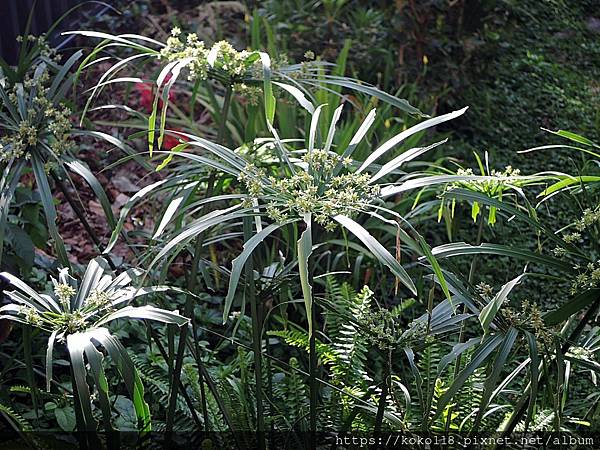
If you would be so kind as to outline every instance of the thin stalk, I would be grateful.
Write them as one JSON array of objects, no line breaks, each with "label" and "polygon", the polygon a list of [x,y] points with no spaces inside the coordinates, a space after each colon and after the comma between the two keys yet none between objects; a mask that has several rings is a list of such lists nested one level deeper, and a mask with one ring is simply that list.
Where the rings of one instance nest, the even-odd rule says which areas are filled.
[{"label": "thin stalk", "polygon": [[317,371],[316,332],[315,334],[316,322],[316,306],[314,302],[314,297],[311,297],[312,308],[311,309],[310,319],[313,329],[310,335],[309,342],[309,372],[310,394],[310,447],[312,450],[316,450],[317,414],[318,388],[316,375]]},{"label": "thin stalk", "polygon": [[[269,340],[267,337],[265,344],[266,344],[266,353],[267,359],[266,363],[267,367],[267,380],[268,384],[267,389],[268,393],[267,395],[267,399],[272,406],[274,404],[273,397],[274,397],[273,388],[272,366],[271,355],[272,351]],[[269,444],[269,448],[273,449],[276,448],[274,438],[275,424],[273,419],[270,424]],[[266,317],[264,322],[264,326],[262,331],[267,333],[270,328],[270,320],[271,316],[269,311]],[[273,296],[273,304],[271,308],[276,308],[275,296]]]},{"label": "thin stalk", "polygon": [[[480,215],[478,230],[476,238],[476,246],[481,244],[483,229],[485,221],[484,217],[485,215],[485,208],[482,208]],[[474,255],[472,259],[468,279],[468,283],[472,283],[476,266],[477,255]]]},{"label": "thin stalk", "polygon": [[202,378],[204,379],[218,406],[223,416],[223,419],[229,429],[232,433],[238,449],[243,449],[244,446],[239,436],[235,429],[235,425],[227,410],[226,406],[221,397],[215,384],[201,359],[198,345],[196,341],[193,346],[188,342],[189,349],[195,359]]},{"label": "thin stalk", "polygon": [[[170,434],[173,428],[176,405],[177,392],[179,388],[182,367],[186,341],[188,332],[188,327],[183,327],[180,332],[175,363],[172,375],[166,421],[166,432]],[[195,246],[191,269],[187,284],[188,292],[193,293],[197,286],[198,269],[202,247],[204,242],[204,234],[202,233],[195,238]],[[219,130],[217,138],[218,143],[222,143],[224,137],[225,127],[229,110],[232,90],[232,86],[227,86],[223,106],[220,117]],[[194,314],[194,298],[188,294],[184,308],[184,316],[189,317]],[[214,188],[215,176],[211,170],[207,183],[206,199],[211,196]],[[202,386],[202,377],[199,375],[199,381]]]},{"label": "thin stalk", "polygon": [[35,381],[33,369],[32,344],[32,328],[28,325],[23,325],[23,337],[24,361],[26,365],[26,372],[27,380],[31,393],[31,397],[36,419],[36,421],[39,420],[38,397],[39,395]]},{"label": "thin stalk", "polygon": [[301,287],[309,324],[309,390],[310,394],[309,399],[309,408],[310,450],[316,450],[317,412],[318,389],[317,378],[316,328],[316,304],[313,297],[310,277],[309,262],[309,258],[312,252],[312,218],[310,212],[304,215],[306,228],[297,243],[299,275],[301,283]]},{"label": "thin stalk", "polygon": [[[475,245],[480,245],[482,239],[483,229],[485,221],[485,208],[481,208],[477,235]],[[473,255],[471,262],[468,279],[470,285],[473,281],[476,265],[477,255]],[[458,342],[461,343],[465,342],[466,326],[465,321],[463,321],[460,328]],[[462,355],[458,354],[456,361],[456,364],[454,370],[454,380],[458,376],[461,366]],[[452,412],[452,406],[450,406],[445,425],[445,431],[447,435],[450,431]],[[463,304],[462,312],[464,315],[467,311],[467,306]]]},{"label": "thin stalk", "polygon": [[[95,231],[90,225],[80,204],[75,200],[61,180],[54,171],[50,172],[50,173],[55,183],[63,194],[65,198],[72,208],[79,220],[94,243],[99,250],[101,249],[102,243]],[[116,270],[116,267],[110,258],[106,258],[106,259],[112,270]]]},{"label": "thin stalk", "polygon": [[226,89],[222,108],[217,137],[217,142],[222,145],[224,142],[226,126],[228,116],[231,102],[232,94],[232,87],[230,84]]},{"label": "thin stalk", "polygon": [[[173,429],[174,420],[176,409],[177,390],[184,391],[183,385],[180,390],[180,380],[186,341],[188,332],[188,327],[182,327],[180,331],[175,364],[172,370],[169,397],[166,420],[166,432],[171,433]],[[193,293],[196,287],[196,282],[201,249],[203,242],[202,236],[197,236],[196,242],[190,275],[188,282],[188,289],[190,293]],[[193,307],[193,299],[192,295],[187,295],[183,313],[185,317],[189,317],[194,314]]]},{"label": "thin stalk", "polygon": [[[183,385],[180,381],[179,385],[182,396],[192,415],[194,422],[199,426],[201,425],[201,421],[199,419],[193,406],[193,404]],[[158,335],[150,326],[150,335],[155,342],[158,349],[163,359],[168,360],[168,356],[167,352],[162,344]]]},{"label": "thin stalk", "polygon": [[[251,305],[254,363],[256,390],[257,441],[259,450],[263,450],[266,448],[265,437],[265,431],[263,405],[262,381],[262,341],[261,337],[262,333],[261,326],[262,320],[260,316],[261,312],[257,301],[254,280],[254,270],[251,255],[245,265],[246,292],[246,296],[249,300]],[[248,241],[252,236],[252,218],[248,216],[243,218],[243,225],[244,241]]]},{"label": "thin stalk", "polygon": [[85,439],[86,431],[85,421],[83,415],[81,408],[81,403],[79,400],[79,396],[76,384],[74,372],[71,363],[69,363],[73,397],[75,417],[76,417],[76,424],[78,433],[76,433],[79,445],[80,448],[85,449],[87,448],[87,440]]},{"label": "thin stalk", "polygon": [[383,382],[377,410],[375,422],[374,431],[375,442],[379,442],[379,438],[381,431],[385,408],[388,392],[388,382],[391,383],[391,348],[388,352],[386,362],[384,368]]},{"label": "thin stalk", "polygon": [[[210,425],[207,402],[205,386],[202,374],[199,369],[199,381],[201,398],[203,419],[204,421],[204,431],[209,433],[210,429]],[[198,333],[197,325],[195,315],[192,315],[192,325],[194,346],[195,354],[200,355],[200,347],[198,343],[199,338]],[[201,363],[200,357],[198,355],[197,360],[197,364],[200,368],[198,361]]]}]

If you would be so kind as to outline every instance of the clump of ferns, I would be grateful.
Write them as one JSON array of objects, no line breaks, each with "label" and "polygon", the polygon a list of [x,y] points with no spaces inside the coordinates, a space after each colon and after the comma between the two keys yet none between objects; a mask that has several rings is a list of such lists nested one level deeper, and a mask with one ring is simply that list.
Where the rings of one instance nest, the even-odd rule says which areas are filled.
[{"label": "clump of ferns", "polygon": [[[154,364],[145,355],[132,354],[131,358],[139,374],[141,380],[147,390],[148,395],[153,396],[149,403],[152,405],[167,405],[170,393],[170,384],[168,371]],[[179,392],[176,403],[176,408],[177,414],[175,420],[175,429],[180,430],[189,430],[194,428],[192,412]],[[166,426],[165,422],[153,417],[153,431],[160,432],[165,430]],[[194,383],[197,383],[197,371],[195,375],[185,379],[185,385],[190,387],[193,392]],[[184,364],[183,369],[184,373],[189,373],[189,368],[190,364]],[[197,410],[195,415],[199,415]]]},{"label": "clump of ferns", "polygon": [[300,370],[300,363],[296,357],[292,356],[288,361],[289,368],[282,373],[273,375],[273,392],[277,409],[274,409],[273,419],[277,428],[283,430],[306,429],[306,415],[309,406],[308,399],[308,391],[305,379]]},{"label": "clump of ferns", "polygon": [[20,431],[30,432],[33,431],[33,428],[29,422],[19,413],[9,406],[0,403],[0,413],[8,422],[12,427]]},{"label": "clump of ferns", "polygon": [[[341,425],[351,411],[357,404],[357,399],[367,397],[369,404],[377,406],[382,389],[375,385],[372,375],[367,371],[369,354],[374,349],[379,350],[383,356],[383,364],[388,364],[387,356],[391,351],[421,342],[424,338],[425,325],[415,322],[407,327],[400,325],[400,308],[389,310],[378,307],[374,301],[373,292],[366,286],[357,294],[346,283],[340,286],[329,276],[326,285],[329,305],[326,309],[325,317],[327,341],[317,340],[316,349],[320,362],[330,370],[330,383],[340,389],[327,389],[325,401],[330,406],[327,417],[320,419],[327,425],[334,426]],[[309,350],[309,337],[304,330],[295,330],[269,331],[269,335],[280,337],[289,345]],[[360,413],[352,422],[352,428],[365,431],[373,424]],[[387,397],[386,402],[388,412],[401,415],[400,402],[394,402],[392,397]]]},{"label": "clump of ferns", "polygon": [[111,410],[109,400],[108,385],[104,369],[104,357],[106,353],[118,369],[132,398],[141,431],[145,431],[151,428],[149,407],[144,399],[144,389],[139,375],[127,351],[105,325],[117,319],[142,319],[183,326],[189,322],[175,311],[169,311],[148,305],[137,307],[129,305],[132,301],[142,296],[168,290],[165,286],[137,287],[131,285],[141,272],[132,269],[115,276],[103,258],[98,257],[89,263],[80,282],[71,276],[66,268],[60,270],[58,279],[52,279],[54,289],[52,293],[39,293],[15,276],[4,272],[0,274],[16,290],[4,292],[12,302],[0,308],[0,319],[6,319],[50,333],[46,356],[46,373],[47,391],[51,388],[53,361],[53,350],[56,342],[63,344],[68,352],[73,373],[73,391],[77,393],[74,406],[81,411],[83,422],[77,425],[83,432],[96,430],[97,422],[92,413],[91,392],[87,377],[86,361],[94,383],[106,427],[110,428]]}]

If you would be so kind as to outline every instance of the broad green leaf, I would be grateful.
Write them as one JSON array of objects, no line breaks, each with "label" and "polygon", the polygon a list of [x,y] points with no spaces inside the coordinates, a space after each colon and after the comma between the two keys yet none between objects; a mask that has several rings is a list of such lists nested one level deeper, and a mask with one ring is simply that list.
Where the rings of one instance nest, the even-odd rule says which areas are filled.
[{"label": "broad green leaf", "polygon": [[67,405],[62,407],[53,409],[54,415],[60,428],[64,431],[69,433],[74,431],[76,427],[76,421],[75,412],[73,407]]},{"label": "broad green leaf", "polygon": [[310,284],[309,267],[309,258],[313,251],[312,232],[312,217],[310,213],[306,213],[303,219],[306,227],[297,243],[298,259],[298,265],[302,291],[306,311],[307,319],[309,326],[309,338],[313,336],[312,311],[313,304],[312,287]]},{"label": "broad green leaf", "polygon": [[172,238],[166,244],[159,252],[150,264],[151,268],[176,247],[185,244],[199,234],[217,224],[229,221],[235,219],[241,218],[250,212],[246,210],[242,210],[236,211],[241,205],[235,205],[232,207],[214,211],[193,222]]},{"label": "broad green leaf", "polygon": [[591,289],[577,295],[571,299],[570,299],[556,309],[545,314],[543,317],[545,323],[550,326],[555,325],[567,320],[572,316],[590,305],[600,297],[600,289]]},{"label": "broad green leaf", "polygon": [[365,136],[373,124],[375,120],[376,114],[376,109],[374,108],[369,112],[352,138],[350,142],[342,155],[342,158],[348,158],[352,156],[357,147]]},{"label": "broad green leaf", "polygon": [[477,337],[474,337],[465,342],[455,344],[450,352],[440,359],[437,368],[437,376],[439,377],[445,369],[463,353],[476,344],[480,342],[481,339]]},{"label": "broad green leaf", "polygon": [[521,275],[502,286],[500,290],[481,311],[479,318],[479,320],[486,335],[489,331],[489,327],[501,307],[514,287],[519,284],[521,280],[526,274]]},{"label": "broad green leaf", "polygon": [[189,146],[189,144],[184,142],[179,144],[172,148],[165,159],[161,162],[159,166],[155,167],[157,172],[161,170],[166,167],[173,158],[173,156],[180,152]]},{"label": "broad green leaf", "polygon": [[175,196],[171,198],[165,211],[161,215],[161,219],[152,237],[153,241],[159,237],[175,215],[179,212],[179,206],[184,202],[186,202],[198,186],[198,182],[193,182],[184,187],[181,191],[177,192]]},{"label": "broad green leaf", "polygon": [[70,264],[63,241],[58,231],[57,223],[57,216],[53,196],[49,184],[44,164],[37,152],[34,152],[31,156],[31,163],[42,202],[44,211],[46,218],[49,233],[53,240],[58,259],[62,267],[69,268]]},{"label": "broad green leaf", "polygon": [[373,152],[363,163],[359,168],[357,172],[359,173],[365,170],[375,161],[401,142],[414,134],[439,124],[453,119],[462,115],[469,108],[465,106],[465,108],[437,117],[426,120],[398,134],[384,143]]},{"label": "broad green leaf", "polygon": [[410,149],[383,165],[379,171],[370,178],[369,184],[387,175],[401,166],[405,163],[410,161],[417,157],[434,148],[447,142],[448,138],[426,147],[418,147]]},{"label": "broad green leaf", "polygon": [[186,325],[190,320],[182,316],[176,311],[169,311],[148,305],[145,306],[137,307],[128,306],[119,310],[109,314],[98,321],[95,325],[98,326],[103,325],[120,318],[141,319],[157,321],[168,324],[173,324],[180,327]]},{"label": "broad green leaf", "polygon": [[294,86],[284,83],[276,82],[272,83],[283,89],[292,95],[304,109],[306,109],[311,115],[315,112],[315,108],[313,104],[307,99],[305,95],[301,90]]},{"label": "broad green leaf", "polygon": [[55,96],[59,86],[69,71],[74,65],[77,61],[82,56],[83,52],[82,50],[79,50],[72,55],[71,55],[64,65],[62,65],[58,73],[54,77],[51,85],[48,91],[48,98],[51,98],[55,101],[60,100],[60,96]]},{"label": "broad green leaf", "polygon": [[50,393],[51,387],[52,376],[53,370],[53,349],[56,337],[58,330],[54,330],[51,334],[48,340],[47,344],[46,359],[45,363],[46,381],[46,391]]},{"label": "broad green leaf", "polygon": [[120,373],[131,396],[138,420],[138,429],[143,432],[151,430],[151,418],[148,404],[144,401],[144,388],[138,373],[126,350],[119,341],[104,328],[96,328],[89,333],[93,333],[93,338],[99,342],[104,347],[111,358],[115,362]]},{"label": "broad green leaf", "polygon": [[392,272],[412,293],[416,295],[416,287],[402,266],[366,229],[356,222],[348,217],[342,215],[338,215],[332,218],[335,220],[357,237],[373,254],[380,262],[389,268]]},{"label": "broad green leaf", "polygon": [[150,53],[157,54],[157,51],[148,47],[143,46],[133,41],[129,40],[131,38],[151,43],[162,47],[165,45],[157,41],[142,35],[132,34],[112,35],[107,33],[92,31],[67,31],[60,34],[65,35],[80,35],[88,37],[98,38],[116,42],[141,50],[144,50]]},{"label": "broad green leaf", "polygon": [[82,431],[92,432],[96,431],[97,423],[93,416],[92,411],[91,397],[88,385],[86,379],[86,371],[83,353],[84,351],[85,342],[89,340],[89,335],[86,333],[75,333],[67,335],[67,347],[69,352],[73,376],[73,384],[77,391],[75,400],[82,412],[83,418]]},{"label": "broad green leaf", "polygon": [[111,203],[108,199],[106,193],[98,180],[88,168],[78,160],[74,160],[66,163],[67,166],[86,181],[98,199],[103,210],[108,223],[111,228],[116,228],[116,221],[111,207]]},{"label": "broad green leaf", "polygon": [[331,148],[335,134],[336,126],[338,122],[342,112],[343,108],[343,104],[342,104],[336,108],[333,114],[332,118],[328,132],[325,145],[324,146],[324,151],[329,152]]},{"label": "broad green leaf", "polygon": [[[244,244],[242,253],[232,261],[232,268],[229,281],[229,285],[227,295],[225,299],[223,317],[223,324],[226,323],[234,298],[242,271],[247,260],[255,249],[261,243],[272,233],[286,224],[293,222],[289,221],[282,224],[272,224],[266,227],[261,231],[257,233]],[[249,280],[246,282],[253,282],[253,280]]]},{"label": "broad green leaf", "polygon": [[430,265],[444,294],[450,303],[452,304],[452,298],[442,270],[437,260],[434,256],[430,247],[422,236],[418,233],[418,239],[425,258],[426,258]]},{"label": "broad green leaf", "polygon": [[[536,219],[513,206],[507,202],[503,202],[497,199],[489,197],[481,193],[471,191],[464,189],[453,189],[443,195],[444,197],[481,203],[496,208],[516,217],[539,230],[543,232],[545,237],[562,247],[567,248],[574,253],[582,254],[575,246],[565,243],[561,237],[557,236],[555,232],[548,229]],[[536,210],[531,210],[530,214],[534,215]]]},{"label": "broad green leaf", "polygon": [[492,366],[491,371],[485,381],[484,385],[483,394],[479,404],[479,408],[475,419],[473,427],[476,431],[483,416],[489,405],[493,391],[505,368],[506,362],[518,335],[518,330],[511,326],[506,332]]},{"label": "broad green leaf", "polygon": [[364,83],[360,83],[350,79],[341,77],[326,76],[322,79],[315,80],[306,78],[297,80],[307,84],[319,87],[323,84],[338,86],[366,94],[371,97],[375,97],[400,109],[401,110],[410,114],[426,117],[421,111],[411,105],[407,100],[398,98],[382,91],[373,86]]},{"label": "broad green leaf", "polygon": [[[51,311],[59,314],[62,311],[58,304],[50,297],[43,297],[21,280],[12,274],[3,271],[0,276],[8,281],[12,285],[24,293],[27,297],[21,297],[21,304],[24,300],[33,307],[41,311]],[[19,293],[5,292],[5,294],[12,298]]]},{"label": "broad green leaf", "polygon": [[22,172],[25,166],[25,160],[17,160],[13,167],[13,162],[7,164],[3,172],[1,182],[2,189],[0,193],[0,262],[1,264],[4,244],[5,231],[8,220],[8,215],[11,202]]},{"label": "broad green leaf", "polygon": [[114,228],[109,241],[106,247],[102,253],[107,254],[110,252],[116,243],[130,211],[137,201],[143,198],[169,181],[168,179],[164,179],[149,185],[141,189],[129,199],[125,205],[121,208],[119,220]]},{"label": "broad green leaf", "polygon": [[89,262],[86,268],[86,270],[80,284],[77,294],[71,301],[72,305],[72,310],[79,309],[105,273],[109,268],[107,261],[100,257],[97,257]]},{"label": "broad green leaf", "polygon": [[[178,79],[182,69],[193,61],[193,58],[185,58],[177,62],[179,63],[175,65],[170,72],[171,77],[165,84],[162,90],[162,105],[160,127],[158,141],[158,147],[161,149],[164,137],[166,124],[166,117],[169,101],[169,93],[172,87]],[[163,80],[159,78],[157,82],[158,87],[157,92],[157,96],[159,95],[159,91]],[[152,156],[152,147],[150,151],[150,156]]]},{"label": "broad green leaf", "polygon": [[314,150],[315,146],[316,137],[320,115],[322,110],[325,105],[322,104],[317,107],[312,115],[311,120],[308,139],[308,153],[310,153]]},{"label": "broad green leaf", "polygon": [[565,188],[575,185],[580,185],[588,183],[595,183],[600,182],[600,176],[578,176],[576,177],[568,176],[563,179],[553,184],[546,189],[537,196],[547,196],[552,194]]},{"label": "broad green leaf", "polygon": [[450,386],[438,400],[435,417],[439,417],[449,403],[463,386],[465,382],[473,373],[477,368],[481,367],[491,354],[500,344],[504,340],[504,336],[501,334],[497,334],[492,336],[488,336],[478,348],[474,352],[469,362],[458,374]]},{"label": "broad green leaf", "polygon": [[532,419],[537,398],[539,378],[539,372],[540,360],[535,336],[531,333],[527,331],[523,331],[528,344],[529,354],[529,359],[531,360],[530,369],[530,395],[529,404],[525,421],[525,430],[527,430],[529,424]]},{"label": "broad green leaf", "polygon": [[84,350],[96,388],[105,426],[106,431],[112,431],[110,423],[112,415],[111,410],[110,401],[108,396],[109,392],[108,385],[103,365],[104,356],[101,352],[97,350],[94,344],[89,339],[85,344]]},{"label": "broad green leaf", "polygon": [[496,244],[490,244],[486,243],[478,246],[471,245],[460,241],[459,243],[445,244],[432,249],[432,254],[438,258],[444,258],[462,255],[489,254],[512,257],[513,258],[522,259],[545,266],[553,267],[568,273],[573,273],[573,268],[570,264],[560,259],[535,253],[519,248]]},{"label": "broad green leaf", "polygon": [[269,55],[263,52],[259,52],[261,61],[263,68],[263,73],[264,85],[263,90],[265,114],[267,122],[272,125],[274,121],[276,104],[276,100],[273,94],[271,65],[271,61]]},{"label": "broad green leaf", "polygon": [[560,136],[575,142],[586,145],[595,147],[600,149],[600,146],[586,137],[580,135],[569,131],[563,130],[553,131],[544,129],[544,130],[556,135]]}]

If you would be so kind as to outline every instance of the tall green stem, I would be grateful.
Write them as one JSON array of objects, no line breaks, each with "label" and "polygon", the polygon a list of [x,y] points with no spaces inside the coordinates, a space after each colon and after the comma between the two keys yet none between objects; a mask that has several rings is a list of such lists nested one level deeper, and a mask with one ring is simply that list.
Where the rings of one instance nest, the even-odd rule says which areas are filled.
[{"label": "tall green stem", "polygon": [[[480,213],[478,229],[475,246],[481,244],[483,229],[485,221],[485,208],[482,208]],[[477,255],[473,255],[471,262],[468,279],[468,283],[471,284],[473,280],[476,266],[476,259]],[[458,341],[462,344],[465,340],[466,328],[464,320],[461,324]],[[461,353],[457,357],[456,364],[454,370],[454,378],[456,379],[461,368]],[[447,417],[445,428],[446,433],[449,433],[451,423],[452,411],[452,407],[450,407]],[[464,315],[467,311],[466,305],[463,305],[462,312]]]},{"label": "tall green stem", "polygon": [[[174,419],[176,407],[177,393],[179,389],[182,366],[185,349],[185,345],[188,333],[188,327],[181,328],[175,362],[172,373],[166,421],[166,432],[171,433],[173,429]],[[193,259],[187,286],[189,292],[193,293],[197,286],[198,268],[200,260],[200,256],[204,241],[204,234],[202,233],[196,236]],[[223,142],[230,105],[232,88],[229,84],[226,89],[222,110],[219,119],[220,119],[217,140],[220,144]],[[187,295],[184,310],[184,316],[191,317],[194,313],[194,307],[192,295]],[[215,175],[212,170],[207,181],[207,189],[205,198],[210,198],[214,189]],[[200,374],[198,382],[202,385],[202,377]],[[202,208],[201,212],[205,211],[206,205]],[[195,321],[191,322],[195,327]],[[198,335],[194,330],[194,336]]]},{"label": "tall green stem", "polygon": [[377,410],[374,431],[375,442],[379,442],[379,437],[381,432],[388,392],[388,383],[391,383],[390,376],[391,378],[391,348],[388,352],[384,368],[383,380],[380,397]]},{"label": "tall green stem", "polygon": [[309,258],[312,252],[312,218],[310,213],[305,213],[304,218],[306,228],[298,242],[298,256],[299,272],[303,297],[307,314],[307,318],[309,327],[309,378],[310,398],[309,411],[310,433],[310,447],[312,450],[316,449],[317,413],[318,388],[316,376],[317,368],[316,339],[316,307],[312,293],[312,289],[310,281],[309,262]]},{"label": "tall green stem", "polygon": [[33,407],[37,421],[39,418],[38,399],[39,395],[35,381],[33,369],[32,344],[32,328],[28,325],[23,325],[24,360],[26,368],[27,381],[29,385]]},{"label": "tall green stem", "polygon": [[217,139],[218,144],[224,144],[225,137],[226,125],[230,107],[232,94],[232,87],[228,86],[226,89],[221,112],[221,116],[219,121],[219,125]]},{"label": "tall green stem", "polygon": [[[192,415],[194,421],[198,426],[202,425],[200,421],[193,406],[191,399],[185,390],[184,384],[180,382],[179,387],[180,387],[180,391]],[[150,336],[154,341],[163,359],[168,360],[169,356],[160,339],[159,335],[149,326]]]},{"label": "tall green stem", "polygon": [[[65,185],[55,172],[51,172],[51,175],[56,185],[63,194],[65,198],[73,210],[86,231],[98,249],[101,249],[102,244],[98,236],[89,223],[81,206],[73,197]],[[106,258],[107,261],[111,268],[116,271],[116,267],[110,258]]]},{"label": "tall green stem", "polygon": [[[252,257],[250,256],[245,265],[246,293],[246,297],[250,302],[251,308],[253,343],[254,361],[256,392],[257,441],[257,448],[263,450],[266,448],[265,439],[265,431],[263,405],[262,370],[262,335],[261,324],[262,322],[261,313],[256,296],[254,280],[254,271]],[[244,240],[247,242],[252,236],[252,217],[246,216],[243,220],[243,226]]]}]

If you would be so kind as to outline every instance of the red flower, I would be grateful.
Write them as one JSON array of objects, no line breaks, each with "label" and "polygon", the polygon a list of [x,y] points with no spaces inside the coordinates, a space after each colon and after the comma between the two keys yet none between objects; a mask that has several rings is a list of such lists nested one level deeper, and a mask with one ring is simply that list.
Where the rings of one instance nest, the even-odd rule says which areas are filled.
[{"label": "red flower", "polygon": [[[155,88],[155,84],[151,82],[143,82],[141,83],[136,83],[135,89],[139,95],[138,102],[141,107],[147,111],[145,112],[151,113],[152,111],[155,93],[154,88]],[[174,97],[173,91],[171,90],[168,97],[169,101],[172,101]],[[163,102],[161,96],[158,103],[159,108],[162,108]],[[163,87],[169,80],[171,75],[168,75],[163,83]]]},{"label": "red flower", "polygon": [[[187,142],[190,140],[186,137],[176,132],[182,132],[184,131],[178,128],[173,128],[169,130],[172,133],[170,134],[165,133],[164,140],[163,138],[162,148],[168,150],[172,149],[183,141]],[[177,133],[177,136],[173,135]]]}]

